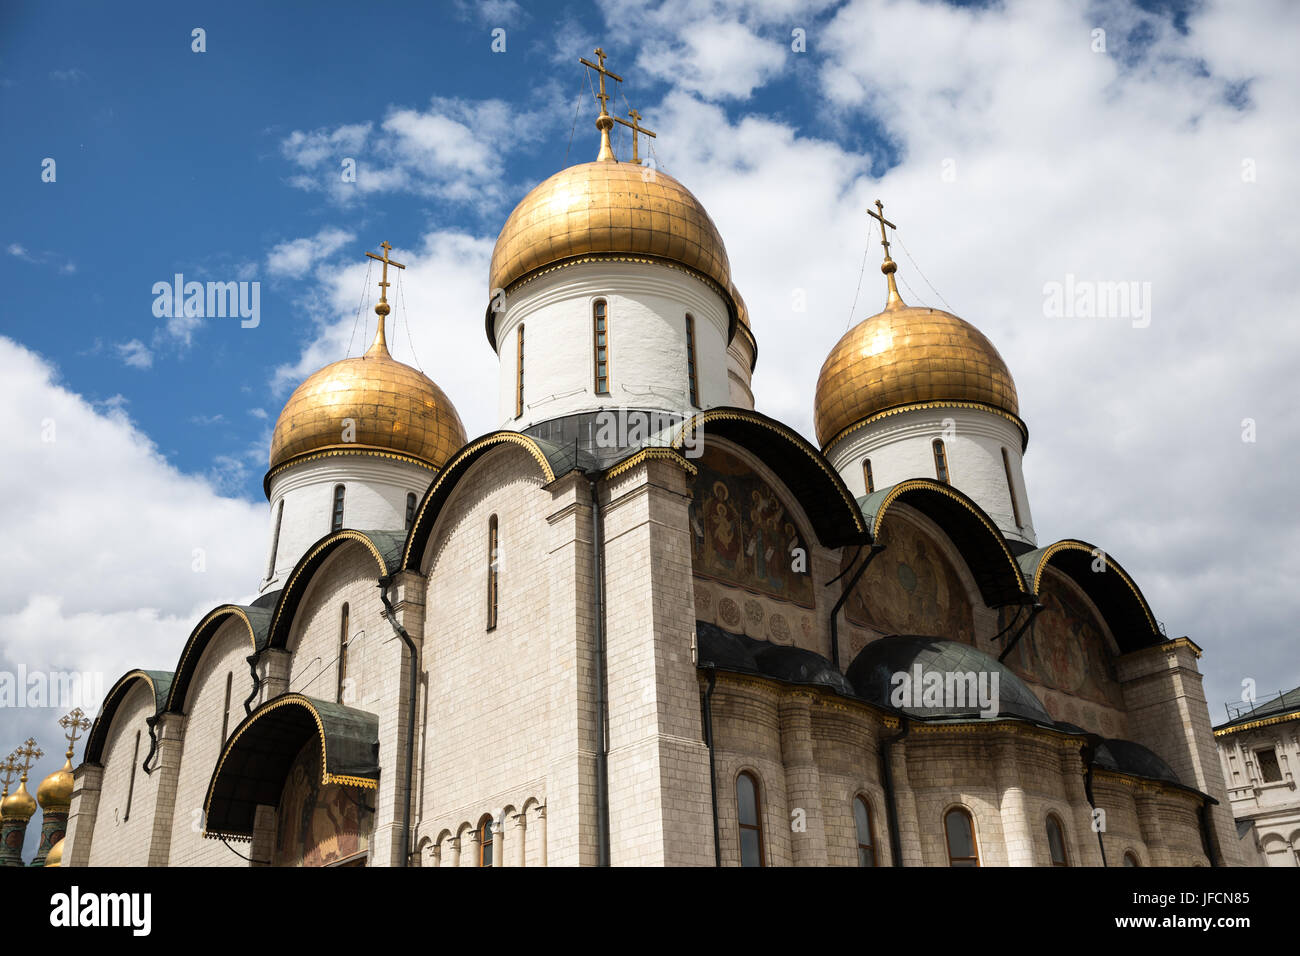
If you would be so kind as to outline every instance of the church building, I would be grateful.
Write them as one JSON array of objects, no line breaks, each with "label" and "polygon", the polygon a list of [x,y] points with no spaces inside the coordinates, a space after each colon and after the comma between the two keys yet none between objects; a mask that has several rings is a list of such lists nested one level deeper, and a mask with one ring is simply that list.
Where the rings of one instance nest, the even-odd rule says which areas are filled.
[{"label": "church building", "polygon": [[609,138],[615,122],[646,130],[607,111],[605,55],[597,49],[599,156],[550,176],[520,200],[499,231],[484,292],[484,337],[499,359],[497,430],[470,439],[449,394],[389,354],[385,336],[391,246],[382,244],[378,333],[368,351],[317,370],[293,392],[275,426],[264,487],[269,502],[266,565],[248,570],[257,598],[214,608],[183,635],[171,670],[127,670],[106,695],[74,773],[60,865],[249,866],[841,865],[846,866],[1215,866],[1247,863],[1238,842],[1192,640],[1167,637],[1137,583],[1104,548],[1081,540],[1039,541],[1021,465],[1030,439],[1011,372],[991,341],[965,319],[900,298],[883,205],[873,210],[884,246],[884,309],[846,332],[809,386],[817,444],[756,409],[751,383],[762,325],[735,287],[723,238],[696,196],[662,169],[616,158]]}]

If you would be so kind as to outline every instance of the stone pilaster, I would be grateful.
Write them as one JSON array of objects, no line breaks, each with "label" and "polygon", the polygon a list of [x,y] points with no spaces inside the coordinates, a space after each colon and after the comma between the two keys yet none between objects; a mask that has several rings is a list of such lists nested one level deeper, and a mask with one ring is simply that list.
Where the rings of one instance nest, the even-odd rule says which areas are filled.
[{"label": "stone pilaster", "polygon": [[84,763],[74,771],[74,789],[66,834],[62,867],[83,867],[88,866],[102,787],[104,768],[98,764]]},{"label": "stone pilaster", "polygon": [[183,746],[185,716],[177,713],[164,713],[158,717],[153,729],[157,739],[157,750],[152,765],[153,771],[158,777],[156,802],[149,848],[148,865],[160,867],[168,865]]},{"label": "stone pilaster", "polygon": [[[891,853],[901,853],[902,866],[919,867],[925,865],[921,852],[921,839],[919,817],[909,777],[907,763],[907,743],[905,738],[890,746],[889,757],[898,821],[900,848],[893,847],[891,840]],[[888,731],[891,735],[897,731]],[[941,865],[938,860],[934,865]]]},{"label": "stone pilaster", "polygon": [[783,697],[779,705],[780,741],[788,805],[787,819],[797,820],[796,813],[802,811],[803,829],[792,829],[791,840],[794,866],[827,866],[826,822],[822,807],[820,778],[813,751],[811,717],[812,693],[795,691]]},{"label": "stone pilaster", "polygon": [[534,806],[534,823],[533,828],[537,836],[539,851],[540,866],[547,867],[547,807],[543,804]]},{"label": "stone pilaster", "polygon": [[1022,785],[1021,769],[1016,754],[1016,740],[1003,740],[993,744],[994,771],[1000,802],[999,808],[1008,866],[1035,866],[1035,843],[1030,823],[1026,794]]},{"label": "stone pilaster", "polygon": [[1103,863],[1097,832],[1093,828],[1093,816],[1084,784],[1086,770],[1079,751],[1071,747],[1061,752],[1060,761],[1061,772],[1070,809],[1071,828],[1075,839],[1075,849],[1070,858],[1071,866],[1100,867]]},{"label": "stone pilaster", "polygon": [[257,664],[257,668],[261,679],[257,697],[253,703],[254,709],[288,691],[292,656],[288,650],[280,648],[268,648],[262,652]]},{"label": "stone pilaster", "polygon": [[1134,794],[1134,798],[1141,835],[1150,855],[1151,866],[1171,866],[1172,862],[1161,824],[1158,796],[1154,789],[1140,786]]},{"label": "stone pilaster", "polygon": [[521,867],[525,866],[525,857],[527,828],[526,813],[520,812],[510,815],[511,827],[511,833],[508,842],[510,850],[510,866]]},{"label": "stone pilaster", "polygon": [[277,824],[277,808],[269,805],[258,805],[255,809],[253,835],[247,854],[250,859],[249,866],[272,866]]}]

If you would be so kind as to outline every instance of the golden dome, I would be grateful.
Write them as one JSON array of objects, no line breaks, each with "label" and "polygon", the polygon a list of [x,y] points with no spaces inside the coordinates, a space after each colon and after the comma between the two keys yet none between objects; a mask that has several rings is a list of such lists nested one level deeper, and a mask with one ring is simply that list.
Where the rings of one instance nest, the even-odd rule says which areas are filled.
[{"label": "golden dome", "polygon": [[1004,411],[1019,420],[1016,387],[1006,364],[991,342],[976,327],[945,311],[905,305],[892,287],[887,309],[851,328],[832,349],[821,370],[816,390],[814,425],[823,450],[846,428],[887,409],[924,403],[975,403]]},{"label": "golden dome", "polygon": [[[376,341],[363,356],[334,362],[311,375],[294,391],[277,420],[271,443],[270,470],[293,458],[326,449],[353,450],[378,449],[406,454],[440,468],[467,440],[464,427],[450,399],[433,381],[419,371],[392,358],[386,347],[383,318],[388,307],[383,303]],[[356,423],[352,441],[344,441],[345,418]]]},{"label": "golden dome", "polygon": [[67,809],[70,805],[74,787],[73,770],[69,757],[62,769],[47,776],[38,787],[36,798],[42,809]]},{"label": "golden dome", "polygon": [[44,865],[46,867],[61,867],[61,863],[64,846],[64,838],[60,838],[48,851]]},{"label": "golden dome", "polygon": [[[711,281],[739,318],[744,310],[732,288],[728,256],[717,228],[697,198],[679,182],[662,171],[649,172],[647,167],[608,159],[576,165],[556,173],[529,192],[509,216],[496,241],[490,266],[490,288],[495,292],[544,267],[577,257],[618,255],[647,256],[676,263]],[[494,336],[489,311],[489,340]]]},{"label": "golden dome", "polygon": [[0,817],[6,820],[15,819],[26,821],[30,819],[37,809],[37,802],[26,789],[26,776],[24,775],[16,792],[4,798],[0,805]]}]

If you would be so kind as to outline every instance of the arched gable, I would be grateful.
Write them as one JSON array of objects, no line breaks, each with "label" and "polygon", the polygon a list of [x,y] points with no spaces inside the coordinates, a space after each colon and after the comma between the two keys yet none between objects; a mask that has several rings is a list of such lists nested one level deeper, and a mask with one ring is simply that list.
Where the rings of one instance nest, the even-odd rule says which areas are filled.
[{"label": "arched gable", "polygon": [[373,557],[378,579],[389,577],[398,570],[400,556],[405,536],[402,532],[384,531],[362,531],[346,529],[325,535],[299,560],[282,591],[273,614],[265,647],[287,648],[294,619],[314,575],[330,555],[339,548],[349,543],[359,544]]},{"label": "arched gable", "polygon": [[1020,567],[994,523],[977,503],[956,488],[932,479],[916,477],[879,490],[862,499],[861,509],[867,520],[872,535],[878,534],[887,523],[894,505],[901,502],[925,515],[942,529],[965,560],[986,604],[990,607],[1026,603],[1028,596]]},{"label": "arched gable", "polygon": [[172,672],[137,670],[130,671],[121,677],[108,692],[88,735],[83,758],[84,762],[98,764],[102,762],[103,750],[116,715],[122,703],[137,682],[142,682],[148,686],[153,697],[154,707],[150,719],[155,718],[165,707],[173,676]]},{"label": "arched gable", "polygon": [[[1147,601],[1133,580],[1112,557],[1089,543],[1074,539],[1064,539],[1053,544],[1021,555],[1019,560],[1026,582],[1034,594],[1040,594],[1045,570],[1050,566],[1065,574],[1083,590],[1104,617],[1122,653],[1161,643],[1165,640]],[[1093,572],[1093,563],[1104,555],[1105,567],[1103,572]]]},{"label": "arched gable", "polygon": [[419,571],[423,555],[439,516],[454,490],[473,464],[491,449],[505,445],[515,445],[527,452],[537,464],[545,483],[549,483],[579,466],[577,457],[573,449],[564,449],[551,442],[514,431],[497,431],[471,442],[446,464],[426,493],[417,510],[415,519],[406,539],[399,563],[400,569]]},{"label": "arched gable", "polygon": [[718,407],[699,413],[674,428],[670,446],[678,452],[702,440],[706,448],[710,434],[721,436],[750,451],[763,460],[790,490],[807,514],[822,544],[830,548],[870,541],[869,531],[851,493],[837,472],[817,449],[786,425],[751,410],[731,407]]},{"label": "arched gable", "polygon": [[242,721],[225,744],[211,778],[204,803],[205,837],[251,840],[257,805],[278,805],[289,770],[307,743],[315,737],[320,743],[320,784],[376,789],[378,782],[378,718],[372,713],[290,692],[270,701]]},{"label": "arched gable", "polygon": [[257,607],[226,604],[215,609],[205,616],[193,630],[180,656],[166,701],[165,710],[178,713],[184,712],[192,681],[203,655],[222,625],[233,618],[242,622],[247,634],[250,656],[266,648],[272,614],[270,609]]}]

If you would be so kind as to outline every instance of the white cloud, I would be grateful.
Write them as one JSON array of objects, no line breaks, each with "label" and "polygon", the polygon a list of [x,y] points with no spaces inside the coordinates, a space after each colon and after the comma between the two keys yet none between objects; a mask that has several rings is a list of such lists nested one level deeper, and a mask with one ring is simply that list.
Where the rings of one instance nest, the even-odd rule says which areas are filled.
[{"label": "white cloud", "polygon": [[338,228],[324,227],[313,237],[301,238],[281,243],[273,247],[266,260],[267,271],[274,276],[306,276],[318,262],[332,255],[345,244],[354,240],[355,234]]},{"label": "white cloud", "polygon": [[[191,629],[205,611],[223,602],[248,600],[255,593],[257,570],[265,556],[266,506],[219,495],[208,481],[182,473],[168,463],[128,416],[121,395],[94,404],[60,384],[55,369],[40,356],[5,337],[0,337],[0,399],[12,422],[0,482],[0,499],[11,503],[5,514],[5,545],[0,554],[0,671],[74,670],[98,675],[105,691],[124,672],[134,666],[170,670]],[[37,780],[58,767],[62,752],[50,745],[61,710],[5,708],[4,737],[12,741],[35,735],[49,754],[32,774]]]},{"label": "white cloud", "polygon": [[153,361],[153,352],[138,339],[133,339],[127,342],[118,344],[115,346],[124,364],[130,367],[143,369],[152,367]]}]

